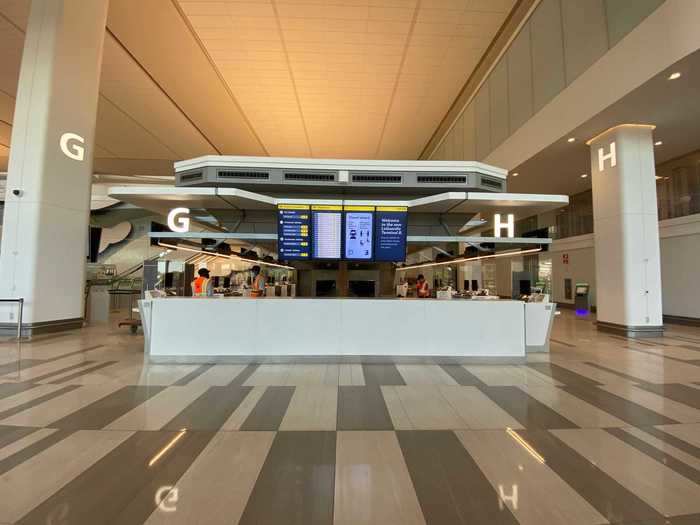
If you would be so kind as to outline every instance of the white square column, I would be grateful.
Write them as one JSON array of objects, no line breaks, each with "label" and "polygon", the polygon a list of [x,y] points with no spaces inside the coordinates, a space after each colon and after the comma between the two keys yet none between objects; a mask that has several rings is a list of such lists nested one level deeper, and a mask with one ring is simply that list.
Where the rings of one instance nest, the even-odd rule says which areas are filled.
[{"label": "white square column", "polygon": [[654,126],[627,124],[612,128],[588,142],[591,149],[591,167],[593,199],[598,329],[608,331],[615,331],[631,336],[657,336],[663,333],[659,235],[653,137]]},{"label": "white square column", "polygon": [[[51,330],[73,328],[82,324],[95,126],[108,0],[32,0],[25,41],[12,131],[0,266],[0,298],[24,298],[27,329],[32,333]],[[14,308],[4,307],[0,311],[0,327],[8,328],[16,323]]]}]

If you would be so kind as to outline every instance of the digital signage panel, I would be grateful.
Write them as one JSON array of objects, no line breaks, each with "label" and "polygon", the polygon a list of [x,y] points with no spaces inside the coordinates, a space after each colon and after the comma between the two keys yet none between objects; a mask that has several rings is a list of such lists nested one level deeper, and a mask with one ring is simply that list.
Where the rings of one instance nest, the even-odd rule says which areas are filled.
[{"label": "digital signage panel", "polygon": [[374,260],[384,262],[404,262],[406,258],[407,222],[407,208],[403,207],[376,207],[375,219]]},{"label": "digital signage panel", "polygon": [[374,207],[364,206],[345,206],[344,237],[344,259],[351,260],[371,261],[373,259],[374,231]]},{"label": "digital signage panel", "polygon": [[313,205],[311,214],[312,218],[312,229],[313,233],[312,238],[312,255],[314,259],[335,260],[341,259],[342,251],[342,206],[338,205]]},{"label": "digital signage panel", "polygon": [[310,229],[311,217],[311,213],[308,205],[291,204],[283,204],[278,206],[278,251],[280,260],[309,260],[311,257],[311,234]]}]

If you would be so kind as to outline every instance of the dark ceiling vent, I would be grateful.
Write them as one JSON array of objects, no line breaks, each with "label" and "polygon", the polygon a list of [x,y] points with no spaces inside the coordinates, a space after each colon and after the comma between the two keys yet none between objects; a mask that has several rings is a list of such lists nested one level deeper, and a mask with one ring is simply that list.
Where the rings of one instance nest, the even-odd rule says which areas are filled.
[{"label": "dark ceiling vent", "polygon": [[285,180],[292,181],[317,182],[335,182],[335,174],[331,173],[284,173]]},{"label": "dark ceiling vent", "polygon": [[402,184],[402,176],[398,175],[370,174],[352,174],[352,182],[362,183],[379,184]]},{"label": "dark ceiling vent", "polygon": [[467,176],[448,176],[434,175],[436,176],[418,175],[417,178],[417,183],[424,184],[466,184],[467,180]]},{"label": "dark ceiling vent", "polygon": [[486,186],[494,188],[500,189],[504,186],[503,185],[502,181],[481,177],[480,181],[483,186]]},{"label": "dark ceiling vent", "polygon": [[200,172],[193,172],[195,173],[190,173],[184,174],[180,176],[180,181],[183,182],[188,182],[202,179],[204,173]]},{"label": "dark ceiling vent", "polygon": [[249,171],[218,171],[216,175],[220,178],[234,179],[245,180],[269,180],[269,173],[265,172]]}]

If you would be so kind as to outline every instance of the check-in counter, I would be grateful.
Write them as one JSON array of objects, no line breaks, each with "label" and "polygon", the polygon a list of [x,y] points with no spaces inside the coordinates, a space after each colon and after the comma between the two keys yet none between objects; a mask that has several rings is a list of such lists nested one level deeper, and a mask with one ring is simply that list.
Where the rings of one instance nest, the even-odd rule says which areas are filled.
[{"label": "check-in counter", "polygon": [[[286,358],[327,358],[354,360],[361,358],[390,358],[412,360],[427,358],[442,358],[446,360],[523,361],[528,344],[528,305],[520,301],[503,300],[493,301],[375,298],[294,298],[268,297],[255,299],[243,297],[217,298],[167,297],[141,301],[141,307],[146,343],[145,351],[150,361],[194,363],[269,361]],[[549,330],[533,331],[534,343],[540,342],[543,333],[548,338]]]}]

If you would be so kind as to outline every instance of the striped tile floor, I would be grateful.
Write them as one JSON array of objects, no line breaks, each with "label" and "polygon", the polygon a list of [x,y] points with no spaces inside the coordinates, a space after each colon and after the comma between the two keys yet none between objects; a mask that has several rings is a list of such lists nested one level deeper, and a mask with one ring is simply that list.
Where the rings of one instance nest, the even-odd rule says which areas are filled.
[{"label": "striped tile floor", "polygon": [[655,525],[700,524],[700,329],[669,326],[665,338],[636,341],[598,333],[590,321],[577,320],[565,313],[557,320],[550,354],[531,355],[524,365],[288,364],[145,365],[141,353],[142,339],[111,328],[90,328],[21,344],[0,343],[0,524],[368,524],[600,524]]}]

